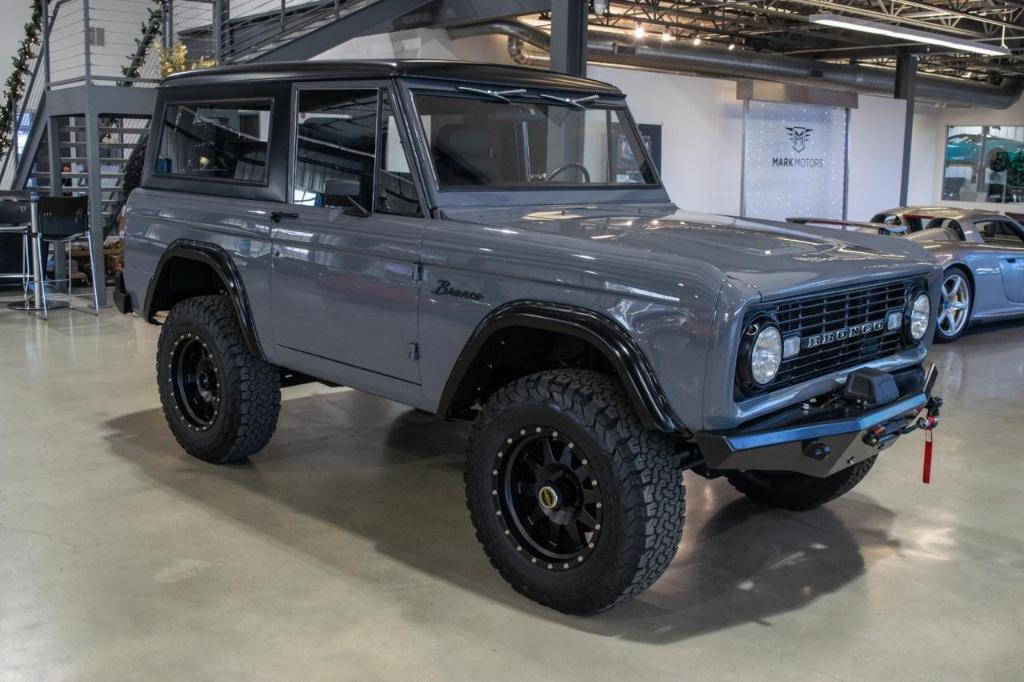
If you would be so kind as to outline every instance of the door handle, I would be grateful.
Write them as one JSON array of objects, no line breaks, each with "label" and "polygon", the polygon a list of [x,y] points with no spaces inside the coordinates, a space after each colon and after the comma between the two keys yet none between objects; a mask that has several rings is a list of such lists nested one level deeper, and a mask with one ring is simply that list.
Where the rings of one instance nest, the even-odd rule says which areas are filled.
[{"label": "door handle", "polygon": [[299,218],[299,214],[297,212],[279,211],[273,211],[270,215],[271,219],[275,222],[280,222],[281,220],[286,218],[291,219],[295,219]]}]

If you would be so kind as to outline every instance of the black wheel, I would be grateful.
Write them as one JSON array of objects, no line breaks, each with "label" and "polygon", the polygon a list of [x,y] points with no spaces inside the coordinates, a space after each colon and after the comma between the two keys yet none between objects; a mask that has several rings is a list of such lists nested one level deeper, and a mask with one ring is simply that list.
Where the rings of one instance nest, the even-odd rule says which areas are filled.
[{"label": "black wheel", "polygon": [[158,388],[166,420],[175,438],[186,451],[198,458],[211,463],[226,463],[244,460],[264,447],[274,432],[280,408],[280,373],[277,367],[253,355],[247,350],[231,304],[225,296],[204,296],[185,300],[174,306],[161,330],[158,346],[157,368]]},{"label": "black wheel", "polygon": [[950,268],[944,273],[941,290],[940,307],[937,318],[935,340],[941,342],[951,342],[961,337],[969,327],[973,304],[973,292],[966,271],[959,267],[955,266]]},{"label": "black wheel", "polygon": [[760,503],[797,511],[804,511],[816,508],[849,492],[865,477],[872,467],[877,456],[874,456],[824,479],[796,473],[788,472],[728,471],[725,477],[737,490],[753,500]]},{"label": "black wheel", "polygon": [[477,535],[493,565],[517,591],[542,604],[567,613],[590,615],[633,597],[654,583],[670,564],[680,541],[684,522],[684,490],[681,470],[670,439],[644,430],[617,380],[595,372],[563,370],[530,375],[502,388],[488,400],[470,435],[465,476],[468,505]]}]

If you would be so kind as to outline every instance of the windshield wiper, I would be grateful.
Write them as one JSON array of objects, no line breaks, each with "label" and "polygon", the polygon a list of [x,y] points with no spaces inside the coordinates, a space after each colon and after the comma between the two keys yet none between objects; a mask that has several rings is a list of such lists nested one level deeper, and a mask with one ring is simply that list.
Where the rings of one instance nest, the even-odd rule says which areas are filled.
[{"label": "windshield wiper", "polygon": [[586,109],[584,103],[593,101],[599,99],[599,95],[595,94],[577,98],[561,97],[542,93],[538,95],[543,98],[578,107],[580,109]]},{"label": "windshield wiper", "polygon": [[506,103],[511,103],[509,96],[526,94],[527,90],[523,89],[514,89],[495,91],[466,86],[458,86],[455,88],[459,91],[468,92],[492,97]]}]

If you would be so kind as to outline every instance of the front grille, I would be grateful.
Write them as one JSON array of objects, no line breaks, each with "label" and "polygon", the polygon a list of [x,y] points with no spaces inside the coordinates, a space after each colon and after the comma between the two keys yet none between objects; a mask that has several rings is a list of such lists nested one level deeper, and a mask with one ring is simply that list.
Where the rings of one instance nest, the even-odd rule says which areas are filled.
[{"label": "front grille", "polygon": [[899,328],[890,331],[883,326],[882,330],[830,342],[814,347],[806,347],[808,340],[818,336],[880,321],[884,324],[889,312],[903,311],[912,289],[925,283],[919,278],[908,278],[867,286],[852,287],[822,294],[814,294],[781,301],[760,309],[761,314],[766,312],[778,323],[784,339],[798,334],[804,341],[798,355],[783,362],[775,380],[766,388],[775,389],[795,384],[893,354],[905,346]]}]

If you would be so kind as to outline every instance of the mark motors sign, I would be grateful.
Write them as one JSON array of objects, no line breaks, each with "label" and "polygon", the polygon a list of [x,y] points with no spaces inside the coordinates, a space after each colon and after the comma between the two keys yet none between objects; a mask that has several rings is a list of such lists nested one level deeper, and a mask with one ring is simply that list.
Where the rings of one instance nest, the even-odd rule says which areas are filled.
[{"label": "mark motors sign", "polygon": [[798,126],[783,126],[792,144],[792,149],[799,156],[777,156],[772,158],[772,167],[801,167],[824,168],[825,160],[820,157],[806,157],[800,156],[807,148],[813,128]]},{"label": "mark motors sign", "polygon": [[845,108],[748,100],[745,107],[743,195],[742,210],[744,216],[781,220],[797,216],[840,219],[844,217],[846,196],[847,112]]}]

